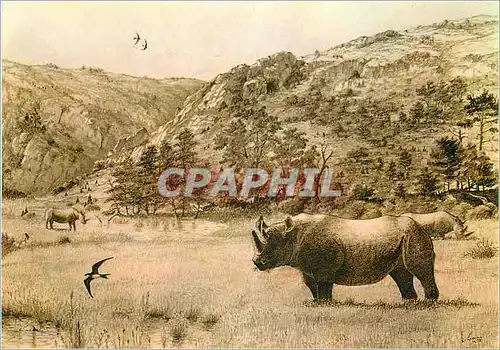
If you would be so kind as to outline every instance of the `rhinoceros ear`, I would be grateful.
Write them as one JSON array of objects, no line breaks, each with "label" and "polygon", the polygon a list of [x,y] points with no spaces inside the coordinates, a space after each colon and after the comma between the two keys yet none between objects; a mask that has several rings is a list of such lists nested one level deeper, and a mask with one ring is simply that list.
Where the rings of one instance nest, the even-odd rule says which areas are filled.
[{"label": "rhinoceros ear", "polygon": [[289,215],[285,220],[285,232],[286,234],[292,231],[295,227],[295,226],[291,217]]}]

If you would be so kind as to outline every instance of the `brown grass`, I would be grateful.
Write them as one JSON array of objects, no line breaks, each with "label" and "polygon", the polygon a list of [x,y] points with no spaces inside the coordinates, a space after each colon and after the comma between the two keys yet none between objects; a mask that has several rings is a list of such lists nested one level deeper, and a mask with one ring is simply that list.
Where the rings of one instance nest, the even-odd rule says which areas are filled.
[{"label": "brown grass", "polygon": [[[253,226],[251,220],[240,220],[223,227],[187,223],[179,224],[160,221],[153,223],[143,222],[137,230],[133,219],[101,228],[90,222],[85,226],[77,226],[77,232],[66,233],[71,242],[64,244],[56,243],[61,231],[44,230],[42,222],[27,222],[12,218],[4,221],[5,230],[15,236],[29,231],[34,237],[34,242],[11,253],[3,258],[3,297],[2,312],[4,316],[30,317],[60,327],[64,336],[62,346],[111,347],[181,347],[200,348],[229,347],[320,348],[343,347],[496,347],[498,343],[497,329],[498,291],[498,257],[482,260],[464,257],[465,252],[475,245],[475,241],[435,240],[436,260],[436,276],[441,295],[439,302],[402,302],[397,287],[389,277],[374,285],[355,287],[334,286],[334,304],[317,305],[310,302],[311,296],[297,271],[287,267],[276,269],[268,273],[255,271],[251,261],[253,250],[249,233]],[[94,281],[92,287],[94,299],[89,298],[83,284],[83,276],[94,262],[108,256],[116,257],[101,266],[101,272],[112,274],[111,279]],[[469,226],[478,236],[497,243],[497,223],[493,220],[470,222]],[[419,283],[414,283],[421,298],[424,292]]]}]

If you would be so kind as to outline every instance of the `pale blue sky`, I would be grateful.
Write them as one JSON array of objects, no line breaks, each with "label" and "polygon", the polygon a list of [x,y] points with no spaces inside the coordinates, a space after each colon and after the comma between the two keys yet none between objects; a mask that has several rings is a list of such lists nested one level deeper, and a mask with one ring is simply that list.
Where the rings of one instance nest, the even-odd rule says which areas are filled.
[{"label": "pale blue sky", "polygon": [[[372,35],[378,32],[390,29],[398,30],[449,19],[458,19],[480,14],[498,15],[498,2],[363,2],[359,1],[345,2],[166,2],[8,2],[2,1],[2,49],[4,58],[29,64],[53,63],[66,68],[78,68],[83,65],[100,67],[110,71],[141,76],[145,75],[157,77],[183,76],[209,79],[241,63],[251,64],[257,59],[282,50],[290,51],[298,55],[308,54],[316,49],[323,50],[362,35]],[[149,50],[143,51],[132,48],[132,40],[135,30],[148,39]]]}]

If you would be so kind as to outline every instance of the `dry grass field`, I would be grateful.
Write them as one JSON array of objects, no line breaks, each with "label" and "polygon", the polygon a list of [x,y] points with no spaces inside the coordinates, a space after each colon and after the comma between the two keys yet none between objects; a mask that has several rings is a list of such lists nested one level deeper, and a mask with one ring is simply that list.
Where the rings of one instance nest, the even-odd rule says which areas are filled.
[{"label": "dry grass field", "polygon": [[[77,221],[77,233],[66,231],[66,225],[58,225],[56,230],[46,230],[40,216],[27,220],[19,217],[22,205],[15,201],[4,201],[2,231],[19,240],[27,231],[32,237],[27,243],[2,257],[2,281],[3,347],[180,347],[197,348],[232,347],[288,348],[301,347],[327,348],[340,347],[469,347],[498,348],[498,258],[476,259],[463,255],[477,244],[478,240],[459,241],[451,240],[435,240],[436,260],[436,276],[441,295],[438,303],[414,302],[403,303],[395,283],[388,277],[377,284],[359,287],[334,286],[334,304],[314,305],[308,290],[297,271],[287,267],[276,269],[268,273],[255,270],[251,260],[254,253],[250,234],[254,220],[240,219],[223,224],[203,220],[178,223],[169,218],[117,219],[101,226],[95,218],[83,226]],[[109,256],[114,256],[101,267],[101,272],[112,274],[109,280],[96,280],[92,285],[93,299],[89,297],[83,283],[84,276],[94,262]],[[496,248],[498,244],[498,224],[493,219],[468,223],[477,238],[488,238]],[[421,298],[424,292],[416,280],[417,292]]]}]

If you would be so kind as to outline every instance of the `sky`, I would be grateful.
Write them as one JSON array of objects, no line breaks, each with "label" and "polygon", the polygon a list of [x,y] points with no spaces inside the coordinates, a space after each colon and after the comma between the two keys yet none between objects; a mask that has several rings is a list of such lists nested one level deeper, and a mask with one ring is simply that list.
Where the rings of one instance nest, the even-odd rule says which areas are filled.
[{"label": "sky", "polygon": [[[146,2],[36,2],[2,1],[2,57],[25,64],[44,64],[50,62],[64,68],[79,68],[84,65],[99,67],[112,72],[161,78],[166,77],[190,77],[208,80],[242,63],[252,64],[259,58],[284,50],[299,55],[309,54],[317,49],[321,51],[363,35],[372,35],[389,29],[400,30],[450,19],[458,19],[480,14],[498,15],[498,1],[484,2],[401,2],[326,1],[322,2],[300,1],[232,2],[228,1]],[[143,51],[132,45],[136,30],[148,43],[148,49]]]}]

